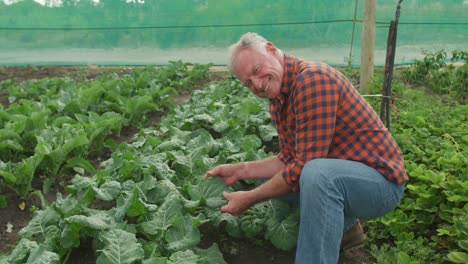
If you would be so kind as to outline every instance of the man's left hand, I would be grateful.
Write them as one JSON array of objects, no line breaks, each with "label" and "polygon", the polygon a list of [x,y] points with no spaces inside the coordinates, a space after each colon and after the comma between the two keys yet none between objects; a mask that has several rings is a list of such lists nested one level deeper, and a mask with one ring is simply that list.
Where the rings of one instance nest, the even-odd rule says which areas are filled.
[{"label": "man's left hand", "polygon": [[247,191],[241,191],[229,193],[225,191],[223,194],[224,198],[228,201],[228,203],[220,208],[221,213],[229,213],[236,216],[241,214],[246,210],[255,202],[251,197],[251,192]]}]

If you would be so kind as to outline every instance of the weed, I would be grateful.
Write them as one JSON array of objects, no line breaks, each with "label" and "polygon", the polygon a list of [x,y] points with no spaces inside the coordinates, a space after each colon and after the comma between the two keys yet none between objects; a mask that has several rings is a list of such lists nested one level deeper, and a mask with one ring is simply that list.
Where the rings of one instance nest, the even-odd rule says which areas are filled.
[{"label": "weed", "polygon": [[[468,56],[468,52],[456,50],[452,52],[452,57],[449,59],[446,51],[442,50],[435,52],[423,51],[424,57],[422,60],[416,60],[414,65],[402,71],[402,77],[407,84],[418,86],[427,86],[431,92],[448,95],[453,99],[464,104],[466,102],[468,91],[468,66],[466,63]],[[456,66],[456,63],[463,63],[463,66]]]}]

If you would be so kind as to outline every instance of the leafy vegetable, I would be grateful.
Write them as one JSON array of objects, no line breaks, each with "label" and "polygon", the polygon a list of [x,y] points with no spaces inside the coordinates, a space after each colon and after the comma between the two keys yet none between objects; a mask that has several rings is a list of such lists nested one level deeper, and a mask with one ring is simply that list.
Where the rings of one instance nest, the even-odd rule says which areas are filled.
[{"label": "leafy vegetable", "polygon": [[99,250],[100,254],[97,258],[96,263],[102,264],[113,263],[111,264],[133,263],[144,258],[144,251],[141,244],[137,240],[134,234],[128,232],[124,230],[118,229],[113,229],[106,232],[100,234],[99,239],[104,245],[103,249]]}]

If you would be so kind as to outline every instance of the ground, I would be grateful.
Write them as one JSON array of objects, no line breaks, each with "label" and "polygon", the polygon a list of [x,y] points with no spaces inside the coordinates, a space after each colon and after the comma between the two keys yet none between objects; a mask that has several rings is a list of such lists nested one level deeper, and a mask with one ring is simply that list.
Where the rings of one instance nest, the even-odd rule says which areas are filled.
[{"label": "ground", "polygon": [[[221,231],[211,226],[201,226],[202,236],[201,246],[209,246],[215,242],[219,245],[227,263],[232,264],[285,264],[294,263],[295,250],[283,251],[275,248],[270,244],[264,241],[249,241],[230,238]],[[41,206],[40,200],[36,195],[31,195],[23,200],[15,193],[7,189],[2,189],[1,194],[7,196],[8,206],[0,210],[0,253],[7,253],[13,248],[18,238],[18,231],[29,223],[32,217],[31,210]],[[0,67],[0,81],[15,78],[18,82],[33,79],[49,77],[67,77],[81,79],[90,79],[107,72],[114,72],[118,74],[124,74],[131,71],[132,67],[64,66],[34,67],[28,66],[26,67]],[[83,241],[82,245],[71,254],[68,263],[84,264],[93,263],[95,259],[92,252],[90,241]],[[362,248],[357,248],[341,254],[340,263],[374,263],[373,258]],[[59,190],[64,193],[63,186],[67,185],[65,179],[53,185],[50,192],[45,195],[48,202],[55,201],[55,193]],[[211,79],[218,80],[228,76],[224,68],[212,68]],[[129,129],[121,132],[121,137],[116,140],[121,141],[127,141],[136,131]],[[187,93],[172,98],[175,103],[182,103],[190,97]],[[8,107],[8,96],[0,90],[0,102],[4,107]],[[159,120],[160,114],[153,117],[155,123]],[[107,157],[95,157],[102,160]],[[36,188],[41,189],[40,183]],[[199,86],[204,85],[200,82]]]}]

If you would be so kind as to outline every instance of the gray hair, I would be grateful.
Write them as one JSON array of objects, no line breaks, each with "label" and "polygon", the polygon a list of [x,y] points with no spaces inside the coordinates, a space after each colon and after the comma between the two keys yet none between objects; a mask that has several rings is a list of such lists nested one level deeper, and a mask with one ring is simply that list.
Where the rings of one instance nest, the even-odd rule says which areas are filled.
[{"label": "gray hair", "polygon": [[265,44],[269,42],[264,38],[256,33],[250,32],[244,34],[240,37],[239,41],[229,47],[228,52],[228,63],[227,65],[230,72],[234,73],[235,62],[237,54],[243,49],[247,48],[251,48],[261,53],[266,53]]}]

